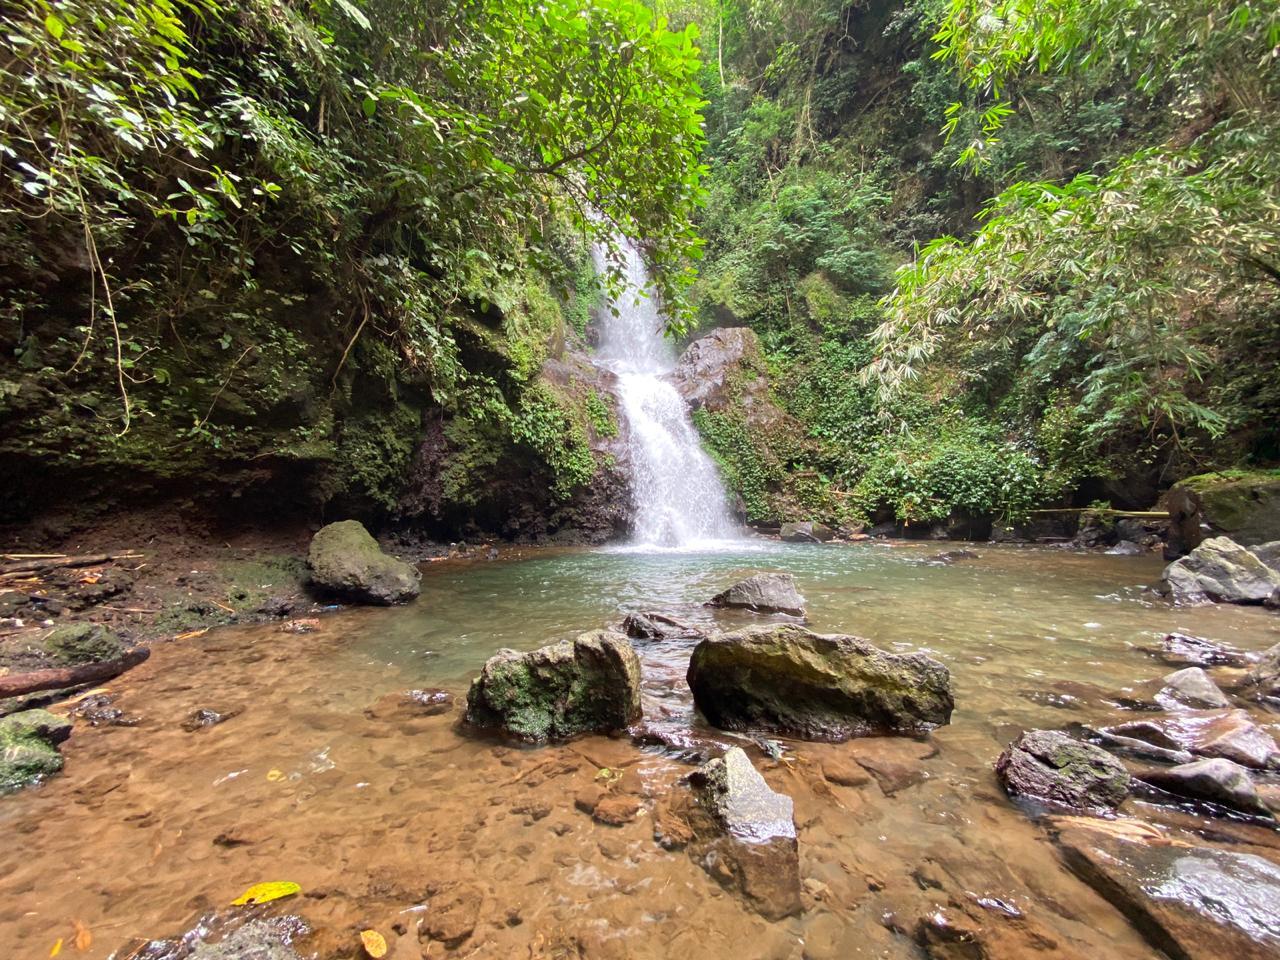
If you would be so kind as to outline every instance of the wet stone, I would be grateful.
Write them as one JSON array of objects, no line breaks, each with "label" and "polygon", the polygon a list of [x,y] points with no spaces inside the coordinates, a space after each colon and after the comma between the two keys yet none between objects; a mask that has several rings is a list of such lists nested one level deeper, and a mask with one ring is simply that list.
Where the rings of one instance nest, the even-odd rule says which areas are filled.
[{"label": "wet stone", "polygon": [[1183,663],[1194,666],[1208,666],[1215,665],[1242,666],[1248,663],[1248,657],[1244,652],[1226,644],[1185,634],[1172,633],[1165,636],[1161,641],[1160,654],[1167,661],[1173,663]]},{"label": "wet stone", "polygon": [[182,724],[184,730],[191,732],[220,724],[237,715],[239,711],[220,712],[207,708],[202,708],[194,711]]},{"label": "wet stone", "polygon": [[1125,915],[1154,947],[1182,960],[1273,960],[1280,952],[1280,866],[1259,856],[1204,846],[1192,846],[1162,838],[1068,818],[1060,824],[1057,842],[1067,865]]},{"label": "wet stone", "polygon": [[1182,714],[1133,721],[1105,728],[1104,733],[1146,742],[1168,751],[1185,752],[1204,757],[1222,757],[1257,770],[1280,765],[1280,749],[1270,734],[1253,722],[1245,711],[1240,709],[1221,710],[1191,711]]},{"label": "wet stone", "polygon": [[59,772],[63,765],[63,760],[56,746],[66,740],[72,730],[71,722],[40,708],[11,714],[0,719],[0,795],[34,784]]},{"label": "wet stone", "polygon": [[922,653],[898,654],[880,650],[866,640],[851,636],[818,634],[793,624],[752,627],[711,637],[697,644],[686,676],[698,708],[712,725],[728,730],[769,732],[811,740],[841,741],[874,733],[920,733],[949,722],[954,703],[950,673],[944,665]]},{"label": "wet stone", "polygon": [[1259,795],[1257,786],[1246,768],[1223,758],[1201,760],[1168,768],[1148,771],[1140,775],[1141,780],[1175,795],[1205,801],[1255,815],[1271,817],[1270,810]]},{"label": "wet stone", "polygon": [[468,691],[466,720],[475,726],[495,728],[530,743],[562,739],[586,732],[612,732],[640,719],[640,664],[628,640],[619,633],[602,629],[526,653],[504,649],[488,660]]},{"label": "wet stone", "polygon": [[798,593],[793,575],[781,573],[759,573],[735,584],[708,601],[708,606],[751,610],[758,613],[780,613],[801,617],[805,614],[804,598]]},{"label": "wet stone", "polygon": [[621,631],[630,638],[650,641],[663,640],[701,638],[705,633],[695,626],[685,623],[667,615],[655,612],[642,613],[638,612],[628,615],[622,622]]},{"label": "wet stone", "polygon": [[1041,731],[1025,732],[1000,755],[995,766],[997,778],[1011,796],[1044,801],[1082,810],[1112,811],[1123,802],[1128,793],[1129,775],[1124,765],[1099,747],[1077,741],[1060,731]]},{"label": "wet stone", "polygon": [[691,856],[722,886],[737,893],[757,912],[770,921],[796,915],[801,911],[801,890],[797,841],[792,799],[771,789],[742,750],[734,746],[724,756],[704,763],[690,778],[697,802],[685,807],[693,842],[688,846]]},{"label": "wet stone", "polygon": [[140,717],[126,714],[123,709],[113,706],[117,697],[111,694],[95,694],[82,698],[70,712],[70,716],[83,720],[91,726],[134,726],[142,722]]},{"label": "wet stone", "polygon": [[1166,675],[1163,679],[1164,685],[1155,698],[1156,702],[1166,709],[1176,709],[1183,707],[1206,709],[1230,707],[1232,703],[1200,667],[1189,667]]}]

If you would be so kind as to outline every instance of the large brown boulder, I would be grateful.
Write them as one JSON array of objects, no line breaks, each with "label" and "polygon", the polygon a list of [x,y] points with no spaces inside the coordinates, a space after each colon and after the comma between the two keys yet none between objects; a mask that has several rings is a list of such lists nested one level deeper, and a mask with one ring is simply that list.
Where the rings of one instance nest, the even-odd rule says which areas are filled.
[{"label": "large brown boulder", "polygon": [[711,724],[723,729],[765,731],[811,740],[841,741],[873,733],[919,733],[948,723],[954,704],[950,673],[944,665],[922,653],[896,654],[878,649],[867,640],[851,636],[818,634],[797,625],[785,624],[753,627],[706,638],[695,647],[686,676],[697,706]]},{"label": "large brown boulder", "polygon": [[557,740],[588,732],[610,732],[624,728],[641,718],[639,661],[626,636],[602,629],[525,653],[504,649],[488,660],[468,691],[466,721],[475,726],[496,728],[511,736],[530,742]]}]

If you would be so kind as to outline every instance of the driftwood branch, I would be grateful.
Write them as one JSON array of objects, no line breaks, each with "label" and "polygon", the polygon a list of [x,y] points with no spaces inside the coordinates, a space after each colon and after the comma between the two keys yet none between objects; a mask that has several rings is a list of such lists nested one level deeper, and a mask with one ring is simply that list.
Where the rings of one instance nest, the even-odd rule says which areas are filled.
[{"label": "driftwood branch", "polygon": [[0,676],[0,699],[19,696],[45,690],[69,688],[111,679],[146,660],[150,655],[150,648],[138,647],[127,651],[118,659],[62,668],[54,668],[10,675]]},{"label": "driftwood branch", "polygon": [[20,561],[0,566],[0,578],[22,574],[36,574],[58,568],[71,568],[93,566],[118,560],[129,559],[141,559],[144,554],[132,552],[113,554],[103,554],[72,556],[56,556],[40,557],[32,556],[26,559],[21,559],[21,555],[4,555],[9,558]]}]

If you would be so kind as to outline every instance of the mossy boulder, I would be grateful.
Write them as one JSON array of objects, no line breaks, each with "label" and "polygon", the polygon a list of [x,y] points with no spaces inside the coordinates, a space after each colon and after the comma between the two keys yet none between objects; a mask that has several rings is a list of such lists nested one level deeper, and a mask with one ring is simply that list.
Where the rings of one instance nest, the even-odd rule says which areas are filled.
[{"label": "mossy boulder", "polygon": [[62,665],[75,665],[117,659],[124,654],[125,644],[113,633],[100,625],[87,623],[74,623],[57,627],[42,642],[43,648],[51,659]]},{"label": "mossy boulder", "polygon": [[592,732],[608,732],[622,729],[641,718],[639,661],[632,646],[623,634],[601,629],[525,653],[503,649],[488,660],[468,691],[466,721],[478,727],[496,728],[513,737],[530,742],[544,742]]},{"label": "mossy boulder", "polygon": [[702,640],[693,651],[687,677],[697,707],[711,724],[722,729],[764,731],[811,740],[838,741],[874,733],[921,733],[948,723],[954,704],[950,673],[944,665],[922,653],[896,654],[880,650],[865,639],[850,636],[817,634],[795,624],[751,627]]},{"label": "mossy boulder", "polygon": [[995,765],[996,776],[1009,795],[1054,803],[1073,809],[1096,812],[1111,812],[1123,802],[1129,792],[1130,776],[1122,763],[1099,747],[1078,741],[1059,731],[1034,730],[1024,733],[1001,754]]},{"label": "mossy boulder", "polygon": [[1174,521],[1172,537],[1175,552],[1181,554],[1193,549],[1206,537],[1227,536],[1246,547],[1280,539],[1280,470],[1228,470],[1190,477],[1173,487],[1165,497]]},{"label": "mossy boulder", "polygon": [[311,583],[318,591],[355,602],[386,605],[406,602],[416,597],[420,590],[420,573],[411,565],[383,553],[377,542],[359,521],[349,520],[330,524],[321,529],[312,540],[308,556]]},{"label": "mossy boulder", "polygon": [[70,736],[72,725],[70,721],[56,716],[43,709],[35,709],[12,714],[0,719],[0,794],[11,792],[40,781],[60,771],[63,765],[63,759],[55,746]]}]

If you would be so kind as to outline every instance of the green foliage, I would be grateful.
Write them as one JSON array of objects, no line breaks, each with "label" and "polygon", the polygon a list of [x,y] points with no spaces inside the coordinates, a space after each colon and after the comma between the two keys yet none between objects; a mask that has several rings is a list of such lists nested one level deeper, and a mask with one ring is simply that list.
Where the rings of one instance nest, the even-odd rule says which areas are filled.
[{"label": "green foliage", "polygon": [[553,494],[560,499],[566,499],[579,487],[587,483],[595,475],[596,465],[584,428],[549,387],[537,385],[524,393],[511,425],[511,434],[515,441],[528,447],[538,454],[551,470]]},{"label": "green foliage", "polygon": [[[700,246],[690,220],[700,199],[701,102],[695,28],[672,31],[637,0],[556,0],[536,7],[502,0],[451,0],[426,7],[397,0],[299,4],[275,0],[226,5],[207,0],[20,0],[0,13],[10,55],[0,80],[0,456],[24,461],[211,477],[225,464],[271,456],[318,461],[324,496],[347,495],[388,509],[425,406],[457,413],[483,380],[499,377],[520,422],[539,420],[518,398],[563,336],[561,308],[548,289],[569,287],[587,241],[623,233],[644,238],[658,287],[679,324],[683,289]],[[554,451],[546,431],[526,430],[573,477],[582,474],[580,458]],[[476,350],[468,336],[495,320],[496,350]],[[480,411],[475,419],[502,433],[514,422]],[[414,417],[398,412],[411,395]]]},{"label": "green foliage", "polygon": [[771,522],[779,516],[770,493],[785,484],[786,476],[781,464],[770,460],[759,444],[760,438],[753,437],[743,421],[730,415],[699,410],[693,414],[693,420],[710,453],[721,469],[728,487],[737,493],[742,500],[748,522]]},{"label": "green foliage", "polygon": [[596,436],[602,438],[613,438],[617,436],[619,431],[618,423],[611,403],[593,389],[587,396],[585,402],[585,409],[592,428]]}]

